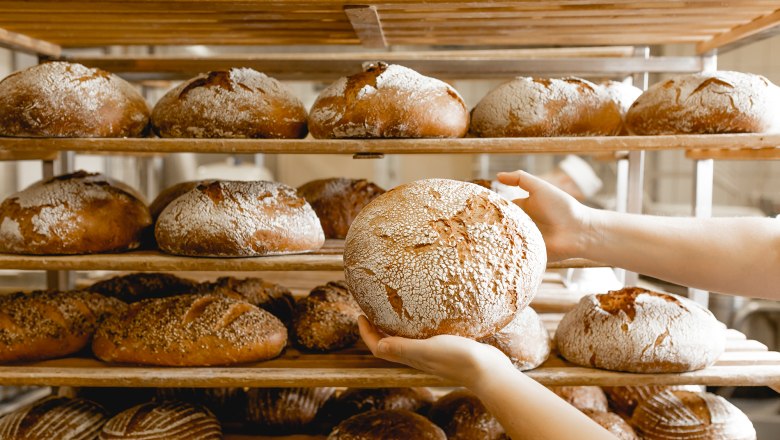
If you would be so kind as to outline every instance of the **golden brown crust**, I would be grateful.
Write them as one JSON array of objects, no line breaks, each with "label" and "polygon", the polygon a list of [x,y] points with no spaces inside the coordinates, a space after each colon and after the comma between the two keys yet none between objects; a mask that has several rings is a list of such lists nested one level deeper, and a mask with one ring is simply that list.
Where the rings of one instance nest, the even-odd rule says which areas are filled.
[{"label": "golden brown crust", "polygon": [[501,439],[505,431],[496,418],[488,412],[483,403],[472,392],[465,390],[455,390],[437,400],[430,409],[428,417],[446,432],[448,440],[469,440],[474,439],[497,440]]},{"label": "golden brown crust", "polygon": [[576,408],[581,411],[589,410],[591,411],[604,412],[608,411],[608,402],[605,394],[601,388],[597,386],[552,386],[547,387],[564,400]]},{"label": "golden brown crust", "polygon": [[99,440],[222,440],[222,435],[220,423],[212,413],[207,409],[198,405],[175,401],[150,402],[135,406],[116,415],[107,422],[100,433]]},{"label": "golden brown crust", "polygon": [[54,439],[71,440],[94,440],[108,419],[105,409],[95,403],[85,399],[50,396],[25,407],[7,414],[0,419],[0,438],[8,440],[50,440]]},{"label": "golden brown crust", "polygon": [[147,300],[132,304],[124,314],[110,318],[100,325],[94,337],[92,348],[95,355],[104,361],[173,366],[196,366],[225,365],[265,360],[278,356],[286,345],[287,336],[285,326],[271,314],[248,303],[217,295],[181,295],[167,298]]},{"label": "golden brown crust", "polygon": [[43,255],[50,254],[80,254],[125,251],[140,246],[143,231],[151,225],[151,216],[143,201],[117,183],[99,174],[79,172],[58,176],[36,183],[22,191],[7,197],[0,206],[0,252]]},{"label": "golden brown crust", "polygon": [[375,410],[353,416],[341,422],[328,436],[328,440],[374,440],[378,439],[389,440],[447,440],[445,433],[434,424],[418,414],[404,410]]},{"label": "golden brown crust", "polygon": [[546,329],[538,314],[531,307],[527,307],[519,312],[511,322],[497,333],[486,338],[481,339],[480,342],[494,346],[507,355],[515,367],[522,371],[532,369],[537,367],[546,361],[550,354],[552,342]]},{"label": "golden brown crust", "polygon": [[291,324],[295,302],[290,290],[283,286],[257,278],[249,278],[241,279],[233,277],[221,277],[213,282],[205,282],[200,284],[197,289],[197,293],[213,294],[225,296],[235,299],[246,301],[271,313],[286,325]]},{"label": "golden brown crust", "polygon": [[324,387],[316,388],[255,388],[247,390],[246,422],[264,434],[281,434],[311,432],[311,425],[320,409],[324,404],[335,393],[335,388]]},{"label": "golden brown crust", "polygon": [[349,388],[328,400],[323,407],[317,417],[319,428],[327,433],[336,425],[342,421],[357,414],[375,410],[405,410],[420,413],[426,413],[435,399],[430,390],[426,388]]},{"label": "golden brown crust", "polygon": [[359,337],[357,319],[363,313],[348,290],[345,282],[335,281],[314,288],[307,297],[298,301],[293,318],[292,332],[296,344],[304,349],[318,351],[330,351],[347,347],[355,343]]},{"label": "golden brown crust", "polygon": [[87,290],[118,299],[127,303],[131,303],[152,298],[160,298],[188,293],[193,293],[198,285],[196,282],[166,273],[148,273],[138,272],[114,277],[97,282],[89,286]]},{"label": "golden brown crust", "polygon": [[40,64],[10,75],[0,82],[0,136],[47,137],[136,137],[144,135],[147,129],[150,112],[144,98],[128,83],[117,76],[96,68],[89,68],[80,64],[56,61]]},{"label": "golden brown crust", "polygon": [[375,184],[363,179],[331,178],[311,181],[299,187],[297,192],[312,206],[320,221],[326,238],[344,239],[353,220],[365,205],[386,191]]},{"label": "golden brown crust", "polygon": [[600,425],[607,430],[619,440],[639,440],[639,438],[629,424],[621,417],[614,413],[601,411],[585,410],[583,412]]}]

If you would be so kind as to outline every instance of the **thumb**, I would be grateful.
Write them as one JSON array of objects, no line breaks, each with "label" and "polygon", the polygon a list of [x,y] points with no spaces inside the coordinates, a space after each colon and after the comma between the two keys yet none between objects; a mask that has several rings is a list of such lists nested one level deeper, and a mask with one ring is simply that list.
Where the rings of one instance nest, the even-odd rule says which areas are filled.
[{"label": "thumb", "polygon": [[517,186],[525,190],[530,194],[532,194],[538,190],[543,189],[548,183],[541,179],[531,174],[521,170],[519,170],[512,172],[501,172],[497,174],[497,177],[500,182],[507,185]]},{"label": "thumb", "polygon": [[380,340],[377,345],[377,351],[376,355],[381,358],[386,360],[408,364],[418,358],[421,353],[421,341],[417,340],[398,337],[385,337]]}]

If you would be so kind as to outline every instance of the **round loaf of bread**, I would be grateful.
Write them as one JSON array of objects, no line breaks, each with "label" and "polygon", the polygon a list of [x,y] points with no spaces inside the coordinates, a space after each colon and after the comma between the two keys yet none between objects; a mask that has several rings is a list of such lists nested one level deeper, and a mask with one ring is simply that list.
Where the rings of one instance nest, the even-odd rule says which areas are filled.
[{"label": "round loaf of bread", "polygon": [[704,387],[695,385],[676,385],[668,386],[647,385],[643,386],[602,387],[607,397],[611,409],[618,414],[629,420],[638,404],[656,394],[664,391],[683,390],[687,391],[700,392],[704,391]]},{"label": "round loaf of bread", "polygon": [[536,368],[548,359],[551,349],[551,340],[549,334],[539,316],[531,307],[527,307],[518,313],[510,323],[498,332],[479,341],[494,346],[503,352],[519,370],[523,371]]},{"label": "round loaf of bread", "polygon": [[335,393],[335,388],[324,387],[318,388],[255,388],[247,390],[246,422],[255,429],[265,434],[284,434],[308,432],[312,429],[311,425],[319,411],[325,403]]},{"label": "round loaf of bread", "polygon": [[359,212],[372,200],[386,191],[365,179],[332,178],[316,180],[307,183],[298,188],[298,192],[312,207],[319,218],[326,238],[341,239],[345,238],[352,222]]},{"label": "round loaf of bread", "polygon": [[653,85],[634,102],[626,117],[626,125],[630,133],[638,135],[654,135],[770,132],[780,130],[780,112],[775,111],[780,105],[780,89],[763,76],[746,73],[727,71],[716,71],[676,76],[666,81]]},{"label": "round loaf of bread", "polygon": [[233,68],[202,74],[183,83],[166,93],[156,104],[152,113],[152,127],[160,137],[183,138],[304,138],[307,134],[307,113],[301,101],[296,97],[280,82],[250,68]]},{"label": "round loaf of bread", "polygon": [[608,411],[608,402],[604,392],[599,386],[550,386],[549,389],[564,400],[576,408],[581,411],[591,411],[604,412]]},{"label": "round loaf of bread", "polygon": [[82,254],[125,251],[139,247],[144,229],[151,225],[151,218],[148,209],[142,200],[119,184],[101,175],[81,171],[55,177],[38,182],[25,189],[6,198],[0,206],[0,252],[7,253],[42,255],[51,254]]},{"label": "round loaf of bread", "polygon": [[149,108],[141,94],[127,82],[117,76],[105,71],[75,63],[61,62],[46,62],[12,74],[0,81],[0,136],[37,137],[138,137],[145,134],[149,119]]},{"label": "round loaf of bread", "polygon": [[199,293],[222,295],[235,299],[246,301],[271,313],[286,325],[292,321],[293,311],[295,307],[295,301],[290,290],[283,286],[266,281],[260,278],[247,278],[241,279],[233,277],[220,277],[216,281],[201,283],[195,290]]},{"label": "round loaf of bread", "polygon": [[357,321],[362,312],[359,306],[349,292],[345,283],[340,281],[336,281],[315,287],[306,298],[299,300],[296,306],[293,319],[292,332],[296,344],[303,349],[317,351],[332,351],[353,345],[359,338],[359,334]]},{"label": "round loaf of bread", "polygon": [[336,425],[342,421],[357,414],[375,410],[405,410],[424,414],[435,400],[430,390],[426,388],[349,388],[328,400],[323,407],[317,417],[320,426],[328,432]]},{"label": "round loaf of bread", "polygon": [[363,72],[339,79],[321,92],[310,111],[309,128],[314,138],[445,138],[462,137],[466,134],[469,124],[469,114],[462,98],[451,86],[439,80],[424,76],[406,67],[379,62],[365,65]]},{"label": "round loaf of bread", "polygon": [[642,89],[620,81],[609,80],[600,83],[600,85],[611,99],[618,104],[622,116],[625,117],[628,110],[638,97],[643,93]]},{"label": "round loaf of bread", "polygon": [[629,424],[621,417],[615,413],[600,411],[585,410],[584,413],[597,423],[608,431],[619,440],[639,440],[639,438]]},{"label": "round loaf of bread", "polygon": [[611,370],[644,373],[684,372],[701,369],[713,364],[724,351],[725,343],[722,326],[708,310],[689,300],[675,295],[633,287],[596,295],[587,295],[570,311],[563,317],[556,331],[555,337],[560,354],[571,362],[580,365]]},{"label": "round loaf of bread", "polygon": [[465,390],[455,390],[437,400],[429,410],[428,418],[442,428],[449,440],[470,440],[475,439],[498,440],[504,437],[504,429],[493,415],[489,413],[482,402],[472,392]]},{"label": "round loaf of bread", "polygon": [[241,181],[216,181],[200,185],[172,201],[161,213],[155,226],[155,238],[162,251],[176,255],[222,257],[244,257],[300,253],[319,249],[324,243],[324,235],[318,218],[308,203],[296,193],[295,189],[282,184],[264,181],[245,182]]},{"label": "round loaf of bread", "polygon": [[210,182],[212,181],[185,181],[174,185],[165,189],[159,193],[149,206],[150,213],[154,221],[158,218],[160,214],[173,200],[197,187],[199,185]]},{"label": "round loaf of bread", "polygon": [[173,401],[165,402],[150,402],[133,407],[118,414],[109,420],[104,426],[98,440],[222,440],[221,426],[218,420],[208,409],[188,403]]},{"label": "round loaf of bread", "polygon": [[93,339],[92,348],[95,355],[106,362],[122,362],[155,365],[178,366],[200,366],[225,365],[266,360],[278,356],[286,345],[287,337],[285,326],[271,314],[246,302],[216,295],[180,295],[172,297],[147,300],[132,304],[125,313],[107,319],[98,328]]},{"label": "round loaf of bread", "polygon": [[638,405],[631,419],[631,424],[639,436],[644,440],[680,439],[756,440],[756,432],[749,418],[735,406],[722,397],[710,393],[675,390],[671,391],[667,390],[652,396]]},{"label": "round loaf of bread", "polygon": [[0,418],[0,437],[4,440],[90,440],[95,439],[108,419],[106,411],[100,405],[84,399],[50,396],[25,407],[9,413]]},{"label": "round loaf of bread", "polygon": [[482,99],[472,111],[471,132],[478,137],[545,137],[568,136],[606,136],[619,134],[622,127],[622,120],[619,107],[602,87],[580,78],[569,78],[557,79],[518,77],[495,88]]},{"label": "round loaf of bread", "polygon": [[546,266],[546,250],[541,234],[533,222],[518,206],[507,201],[497,194],[475,184],[443,179],[427,179],[399,186],[378,197],[363,209],[353,223],[346,238],[344,255],[345,275],[351,292],[370,321],[386,333],[411,338],[426,338],[439,334],[453,334],[477,339],[494,334],[508,324],[533,298]]},{"label": "round loaf of bread", "polygon": [[447,437],[441,429],[421,415],[405,410],[375,410],[353,416],[341,422],[330,434],[326,439],[331,440],[374,440],[378,439],[387,440],[447,440]]},{"label": "round loaf of bread", "polygon": [[197,286],[197,282],[166,273],[148,273],[139,272],[114,277],[97,282],[88,287],[89,291],[115,298],[127,303],[131,303],[151,298],[159,298],[194,292]]}]

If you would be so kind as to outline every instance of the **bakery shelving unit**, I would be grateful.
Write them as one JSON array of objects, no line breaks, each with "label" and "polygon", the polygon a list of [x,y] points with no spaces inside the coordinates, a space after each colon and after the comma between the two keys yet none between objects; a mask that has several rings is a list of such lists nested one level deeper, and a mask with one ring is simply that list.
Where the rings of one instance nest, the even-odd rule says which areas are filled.
[{"label": "bakery shelving unit", "polygon": [[[691,72],[715,68],[714,50],[726,50],[776,33],[780,19],[778,1],[685,1],[581,0],[474,2],[395,0],[362,5],[320,0],[307,1],[139,0],[128,1],[44,0],[0,3],[0,45],[41,55],[41,59],[61,57],[62,48],[119,45],[361,45],[376,52],[353,52],[233,55],[213,58],[142,56],[72,58],[79,62],[108,69],[136,80],[181,78],[211,68],[246,65],[286,79],[328,79],[355,71],[362,61],[381,58],[407,65],[424,73],[444,78],[495,78],[519,74],[587,74],[667,72]],[[628,170],[628,208],[635,212],[640,210],[643,153],[652,150],[681,149],[700,162],[700,194],[711,190],[712,156],[728,149],[747,149],[762,158],[777,158],[780,134],[710,135],[528,139],[319,140],[87,139],[0,139],[0,159],[38,158],[52,170],[52,152],[157,153],[183,152],[216,153],[327,153],[369,157],[391,154],[453,154],[604,153],[629,152],[620,169]],[[204,386],[428,386],[449,385],[440,378],[373,358],[361,345],[332,354],[304,354],[289,348],[281,358],[262,363],[220,368],[158,368],[108,364],[84,357],[0,366],[0,383],[63,386]],[[628,374],[573,366],[556,356],[527,374],[548,385],[705,384],[710,385],[767,385],[780,390],[780,354],[734,330],[727,330],[728,350],[713,367],[684,374]],[[306,255],[242,259],[200,259],[169,256],[148,250],[108,256],[32,256],[0,255],[0,268],[63,270],[268,271],[322,271],[341,269],[340,243],[330,241],[322,251]],[[596,48],[431,51],[425,50],[386,52],[376,50],[399,45],[501,46],[607,46]],[[646,45],[696,43],[698,55],[687,57],[650,57]],[[596,262],[567,261],[558,267],[584,267]],[[561,315],[543,314],[552,331]]]}]

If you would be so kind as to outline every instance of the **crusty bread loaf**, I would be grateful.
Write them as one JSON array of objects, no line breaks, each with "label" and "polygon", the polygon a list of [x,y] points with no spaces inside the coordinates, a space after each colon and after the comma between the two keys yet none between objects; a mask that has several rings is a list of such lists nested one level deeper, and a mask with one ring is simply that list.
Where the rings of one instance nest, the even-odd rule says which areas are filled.
[{"label": "crusty bread loaf", "polygon": [[681,75],[653,85],[634,102],[626,117],[626,125],[630,133],[640,135],[772,132],[780,129],[780,112],[776,111],[780,103],[780,89],[763,76],[746,73],[726,71],[715,71]]},{"label": "crusty bread loaf", "polygon": [[142,232],[151,224],[150,213],[142,200],[119,184],[101,175],[80,171],[75,173],[63,175],[40,181],[21,191],[6,198],[0,206],[0,252],[26,254],[79,254],[122,251],[137,248],[140,244]]},{"label": "crusty bread loaf", "polygon": [[317,415],[318,423],[321,429],[328,432],[336,425],[342,421],[357,414],[375,410],[405,410],[424,414],[435,400],[430,390],[426,388],[349,388],[328,400]]},{"label": "crusty bread loaf", "polygon": [[296,344],[302,348],[315,351],[329,351],[343,348],[353,345],[359,338],[359,334],[357,321],[362,312],[359,306],[349,292],[345,283],[340,281],[335,281],[314,288],[308,296],[297,302],[293,318],[292,333]]},{"label": "crusty bread loaf", "polygon": [[149,117],[149,108],[141,94],[128,83],[117,76],[102,70],[68,62],[46,62],[12,74],[0,81],[0,136],[41,137],[138,137],[146,133]]},{"label": "crusty bread loaf", "polygon": [[582,411],[590,410],[591,411],[604,412],[608,411],[608,402],[604,392],[599,386],[551,386],[547,387],[564,400],[579,410]]},{"label": "crusty bread loaf", "polygon": [[638,97],[643,93],[642,89],[623,82],[611,80],[607,80],[599,84],[611,99],[618,104],[622,116],[625,117],[628,110]]},{"label": "crusty bread loaf", "polygon": [[324,235],[318,219],[308,203],[296,194],[296,190],[282,184],[263,181],[248,182],[232,181],[216,181],[206,184],[202,184],[172,201],[159,216],[155,228],[155,238],[161,250],[173,254],[193,256],[242,257],[296,253],[318,250],[324,243]]},{"label": "crusty bread loaf", "polygon": [[88,344],[99,322],[115,314],[121,313],[127,306],[119,300],[102,296],[96,293],[80,291],[63,292],[51,291],[37,291],[30,293],[18,293],[0,296],[0,362],[9,362],[46,359],[64,356],[78,352]]},{"label": "crusty bread loaf", "polygon": [[440,334],[454,334],[478,339],[495,333],[507,325],[533,298],[546,266],[546,250],[541,234],[529,217],[519,208],[492,191],[470,183],[441,179],[427,179],[399,186],[378,197],[363,209],[353,223],[346,238],[344,255],[345,275],[351,292],[370,321],[388,334],[414,338],[425,338]]},{"label": "crusty bread loaf", "polygon": [[162,211],[175,199],[202,184],[212,182],[210,181],[184,181],[169,187],[159,193],[149,206],[150,213],[154,221],[156,221]]},{"label": "crusty bread loaf", "polygon": [[440,428],[421,415],[405,410],[375,410],[353,416],[341,422],[330,434],[326,439],[331,440],[408,440],[412,439],[419,440],[447,440],[447,437]]},{"label": "crusty bread loaf", "polygon": [[516,368],[522,371],[532,369],[537,367],[548,359],[551,349],[551,340],[549,334],[539,316],[531,307],[526,307],[516,315],[512,321],[498,332],[479,341],[494,346],[507,355]]},{"label": "crusty bread loaf", "polygon": [[620,109],[603,88],[583,79],[577,78],[550,79],[541,78],[518,77],[495,88],[484,97],[472,111],[471,133],[480,137],[544,137],[567,136],[606,136],[619,134],[622,127]]},{"label": "crusty bread loaf", "polygon": [[449,440],[470,440],[474,439],[495,440],[501,439],[504,434],[504,429],[493,415],[489,413],[482,402],[472,392],[465,390],[455,390],[440,398],[434,403],[429,412],[428,418],[442,428]]},{"label": "crusty bread loaf", "polygon": [[167,93],[157,102],[152,113],[153,130],[161,137],[186,138],[304,138],[307,134],[307,113],[301,101],[296,97],[280,82],[250,68],[232,68],[227,70],[211,71],[184,82]]},{"label": "crusty bread loaf", "polygon": [[670,390],[681,390],[697,392],[704,391],[704,387],[695,385],[676,385],[668,386],[647,385],[643,386],[602,387],[607,397],[611,409],[618,414],[629,420],[638,404],[647,399],[660,392]]},{"label": "crusty bread loaf", "polygon": [[386,191],[373,183],[363,179],[332,178],[311,181],[298,188],[298,192],[312,207],[320,220],[326,238],[332,238],[341,239],[345,238],[351,223],[363,207]]},{"label": "crusty bread loaf", "polygon": [[100,405],[85,399],[75,399],[51,396],[38,401],[30,405],[7,414],[0,419],[0,438],[4,440],[94,440],[108,419],[106,412]]},{"label": "crusty bread loaf", "polygon": [[440,80],[424,76],[406,67],[378,62],[364,65],[364,71],[338,80],[323,90],[311,108],[308,127],[315,138],[439,138],[463,137],[468,130],[469,116],[465,103],[455,89]]},{"label": "crusty bread loaf", "polygon": [[197,293],[215,294],[246,301],[271,313],[286,325],[291,323],[295,305],[295,301],[290,290],[283,286],[266,281],[260,278],[247,278],[241,279],[233,277],[220,277],[216,281],[201,283],[197,289]]},{"label": "crusty bread loaf", "polygon": [[246,402],[246,391],[242,388],[157,388],[155,391],[155,400],[162,402],[165,401],[181,401],[196,405],[201,405],[207,408],[222,422],[243,422],[245,414]]},{"label": "crusty bread loaf", "polygon": [[117,298],[126,303],[131,303],[151,298],[159,298],[194,292],[198,284],[194,281],[182,278],[172,274],[164,273],[146,273],[140,272],[112,277],[95,283],[88,287],[88,290],[107,296]]},{"label": "crusty bread loaf", "polygon": [[324,387],[318,388],[255,388],[247,390],[246,422],[256,430],[265,434],[284,434],[308,432],[312,431],[312,424],[318,412],[326,402],[335,393],[335,388]]},{"label": "crusty bread loaf", "polygon": [[597,295],[587,295],[570,311],[562,318],[555,335],[559,353],[568,360],[579,365],[621,371],[645,373],[678,372],[697,370],[713,364],[724,351],[725,341],[721,325],[708,310],[689,300],[675,295],[650,291],[634,287]]},{"label": "crusty bread loaf", "polygon": [[675,390],[668,390],[656,394],[639,404],[631,419],[631,424],[640,438],[648,440],[677,439],[756,440],[756,432],[751,422],[745,414],[724,398],[710,393]]},{"label": "crusty bread loaf", "polygon": [[208,409],[188,403],[173,401],[160,402],[150,402],[133,407],[118,414],[109,420],[104,426],[99,436],[99,440],[222,440],[222,433],[220,423]]},{"label": "crusty bread loaf", "polygon": [[585,410],[583,412],[613,435],[619,440],[639,440],[639,438],[629,424],[620,416],[614,413],[602,411]]},{"label": "crusty bread loaf", "polygon": [[172,297],[147,300],[132,304],[125,313],[105,320],[96,331],[92,346],[94,354],[103,361],[172,366],[197,366],[224,365],[265,360],[278,356],[286,345],[286,330],[283,324],[271,314],[246,302],[216,295],[181,295]]}]

